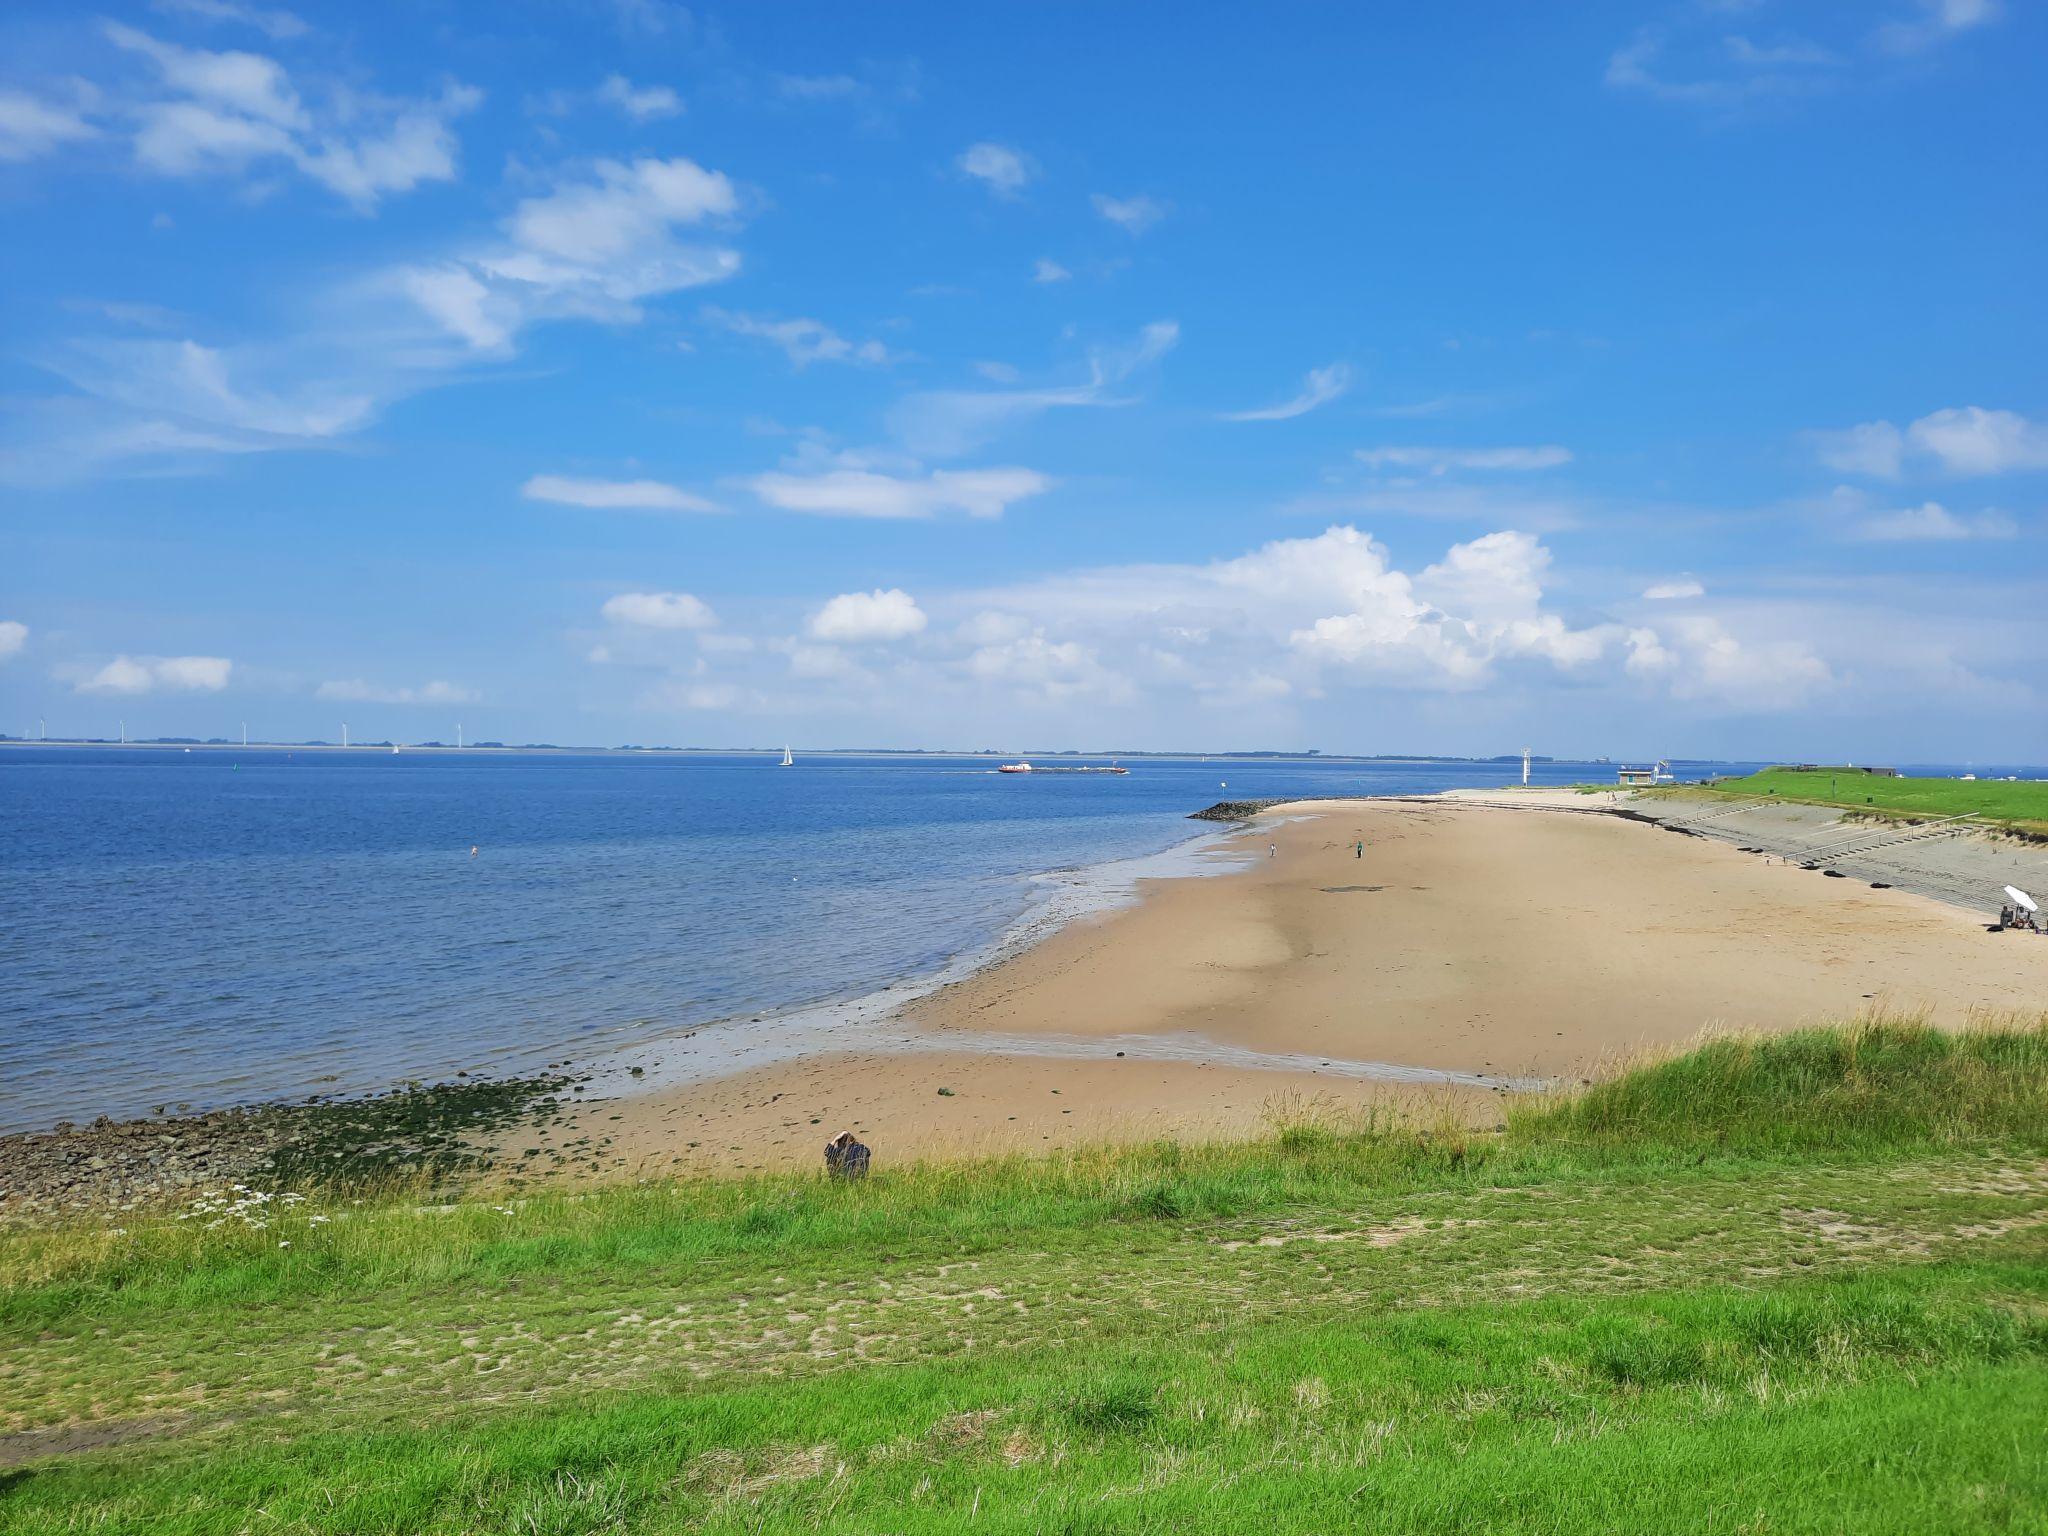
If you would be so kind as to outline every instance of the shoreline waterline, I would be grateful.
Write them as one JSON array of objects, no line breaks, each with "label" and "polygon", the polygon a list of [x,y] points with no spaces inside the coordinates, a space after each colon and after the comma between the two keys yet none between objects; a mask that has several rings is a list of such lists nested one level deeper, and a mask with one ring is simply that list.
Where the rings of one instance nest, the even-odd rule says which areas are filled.
[{"label": "shoreline waterline", "polygon": [[807,1005],[770,1015],[734,1017],[620,1048],[578,1064],[593,1098],[632,1098],[709,1082],[805,1058],[852,1051],[910,1056],[1024,1056],[1077,1062],[1139,1059],[1281,1073],[1304,1072],[1387,1084],[1525,1092],[1550,1086],[1551,1078],[1449,1070],[1420,1065],[1252,1049],[1190,1033],[1105,1037],[961,1031],[938,1035],[907,1022],[902,1015],[923,1001],[994,970],[1072,926],[1130,909],[1143,901],[1145,883],[1220,878],[1257,867],[1259,829],[1274,829],[1330,806],[1358,801],[1395,803],[1427,801],[1452,792],[1435,794],[1283,800],[1263,808],[1254,827],[1250,819],[1212,825],[1155,854],[1039,872],[1028,883],[1051,888],[990,942],[955,956],[940,968],[857,997]]},{"label": "shoreline waterline", "polygon": [[309,754],[58,748],[0,755],[0,829],[14,877],[0,894],[0,964],[14,983],[0,1000],[0,1130],[238,1105],[369,1094],[462,1071],[518,1076],[645,1042],[887,991],[988,948],[1056,893],[1061,871],[1169,850],[1192,839],[1187,813],[1212,799],[1222,777],[1264,793],[1471,781],[1481,769],[1153,761],[1137,774],[997,778],[985,760],[841,754],[780,769],[738,754]]},{"label": "shoreline waterline", "polygon": [[1580,1080],[1603,1064],[1726,1028],[1774,1030],[1890,1009],[1953,1026],[2048,995],[2048,945],[1990,942],[1968,912],[1901,890],[1830,880],[1704,837],[1663,837],[1653,820],[1558,792],[1283,799],[1237,824],[1203,824],[1162,851],[1023,875],[1030,899],[994,937],[926,970],[848,999],[726,1020],[581,1056],[550,1111],[486,1137],[485,1161],[518,1180],[747,1171],[812,1163],[825,1135],[853,1128],[894,1163],[1158,1138],[1225,1140],[1265,1134],[1289,1106],[1433,1124],[1494,1125],[1504,1097]]}]

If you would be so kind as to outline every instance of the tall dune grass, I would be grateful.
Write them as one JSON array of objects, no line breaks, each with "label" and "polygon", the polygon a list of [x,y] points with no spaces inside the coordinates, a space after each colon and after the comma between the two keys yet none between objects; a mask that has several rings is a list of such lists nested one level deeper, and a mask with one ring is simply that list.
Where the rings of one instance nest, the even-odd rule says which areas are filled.
[{"label": "tall dune grass", "polygon": [[1847,1151],[2004,1138],[2040,1143],[2048,1133],[2048,1013],[2033,1021],[2006,1020],[1953,1032],[1937,1030],[1916,1017],[1879,1015],[1853,1024],[1709,1039],[1667,1059],[1634,1061],[1573,1094],[1520,1100],[1510,1110],[1507,1139],[1511,1144],[1635,1150],[1729,1148],[1764,1152]]}]

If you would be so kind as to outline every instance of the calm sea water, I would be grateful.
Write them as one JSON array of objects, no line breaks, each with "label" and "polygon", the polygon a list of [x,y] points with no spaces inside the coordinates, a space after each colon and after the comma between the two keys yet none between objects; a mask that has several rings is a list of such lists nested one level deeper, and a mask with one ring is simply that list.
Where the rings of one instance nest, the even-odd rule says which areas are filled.
[{"label": "calm sea water", "polygon": [[[14,749],[0,753],[0,1129],[43,1128],[56,1121],[384,1087],[464,1069],[525,1070],[700,1025],[866,994],[987,944],[1032,905],[1037,872],[1157,853],[1201,831],[1186,814],[1223,797],[1411,792],[1509,782],[1505,764],[1135,759],[1129,775],[996,776],[987,758],[809,757],[784,770],[764,756]],[[1608,769],[1539,763],[1541,783],[1605,777]]]}]

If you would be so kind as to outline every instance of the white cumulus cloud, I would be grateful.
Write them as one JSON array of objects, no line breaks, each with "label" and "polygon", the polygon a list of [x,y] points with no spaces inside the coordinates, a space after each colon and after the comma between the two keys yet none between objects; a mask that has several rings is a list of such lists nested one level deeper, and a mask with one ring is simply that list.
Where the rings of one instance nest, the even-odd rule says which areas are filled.
[{"label": "white cumulus cloud", "polygon": [[811,617],[806,630],[813,639],[835,643],[856,643],[895,641],[915,635],[927,628],[928,618],[908,592],[895,588],[840,594],[831,599]]},{"label": "white cumulus cloud", "polygon": [[76,691],[132,695],[160,691],[220,691],[228,685],[233,663],[225,658],[198,656],[168,657],[145,656],[133,657],[123,653],[76,684]]},{"label": "white cumulus cloud", "polygon": [[1028,156],[1010,147],[997,143],[984,141],[973,144],[956,158],[955,165],[963,174],[980,182],[997,196],[1014,197],[1034,177],[1035,167]]},{"label": "white cumulus cloud", "polygon": [[1205,697],[1248,702],[1290,696],[1312,699],[1342,688],[1376,687],[1425,692],[1466,692],[1494,685],[1507,668],[1570,676],[1576,683],[1653,684],[1667,693],[1761,712],[1790,706],[1832,683],[1829,668],[1804,643],[1777,635],[1750,636],[1733,621],[1691,616],[1634,627],[1606,620],[1576,621],[1545,601],[1553,556],[1533,534],[1506,529],[1449,547],[1441,559],[1416,572],[1398,568],[1384,545],[1356,528],[1338,524],[1313,537],[1276,540],[1242,556],[1200,564],[1138,565],[1075,571],[1007,588],[958,594],[953,603],[970,615],[949,638],[989,654],[978,666],[989,677],[1005,676],[1011,663],[1067,668],[1070,684],[1093,668],[1089,690],[1106,697],[1121,678],[1153,690],[1194,688]]},{"label": "white cumulus cloud", "polygon": [[1837,471],[1870,477],[1896,479],[1910,466],[1923,465],[1955,476],[1988,476],[2048,468],[2048,424],[2007,410],[1971,406],[1939,409],[1914,421],[1903,429],[1888,421],[1875,421],[1846,428],[1807,434],[1821,463]]},{"label": "white cumulus cloud", "polygon": [[1907,433],[1915,448],[1934,457],[1951,474],[1977,476],[2048,468],[2048,423],[2034,421],[2007,410],[1988,410],[1976,406],[1938,410],[1913,422]]},{"label": "white cumulus cloud", "polygon": [[1798,708],[1836,681],[1831,668],[1802,641],[1787,639],[1746,640],[1735,635],[1720,618],[1702,615],[1671,618],[1658,630],[1630,630],[1627,669],[1638,678],[1662,683],[1676,699],[1708,701],[1747,712],[1779,712]]},{"label": "white cumulus cloud", "polygon": [[30,632],[27,625],[18,621],[0,621],[0,660],[5,660],[18,654],[24,649]]}]

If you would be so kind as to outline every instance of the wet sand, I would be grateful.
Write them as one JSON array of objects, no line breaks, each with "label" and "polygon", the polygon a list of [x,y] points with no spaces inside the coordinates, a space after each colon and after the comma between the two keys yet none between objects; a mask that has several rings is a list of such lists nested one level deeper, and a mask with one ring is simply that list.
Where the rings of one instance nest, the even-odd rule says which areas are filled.
[{"label": "wet sand", "polygon": [[[1498,1119],[1498,1094],[1481,1088],[1419,1090],[1347,1074],[1344,1062],[1385,1062],[1487,1075],[1570,1079],[1625,1053],[1686,1042],[1708,1028],[1777,1029],[1891,1008],[1957,1026],[1974,1014],[2037,1013],[2048,1005],[2048,940],[1987,933],[1980,915],[1896,890],[1877,890],[1618,818],[1533,809],[1543,798],[1506,810],[1459,800],[1318,802],[1264,812],[1237,843],[1255,858],[1231,875],[1150,882],[1136,906],[1073,924],[1031,948],[912,1005],[902,1021],[930,1038],[931,1051],[832,1052],[700,1083],[592,1102],[543,1146],[590,1137],[601,1170],[809,1165],[833,1130],[855,1128],[887,1160],[1057,1148],[1098,1140],[1255,1135],[1284,1107],[1315,1099],[1334,1114],[1393,1106],[1430,1118]],[[1202,1061],[1203,1043],[1334,1063],[1281,1072]],[[1093,1060],[1013,1054],[989,1036],[1089,1042]]]}]

